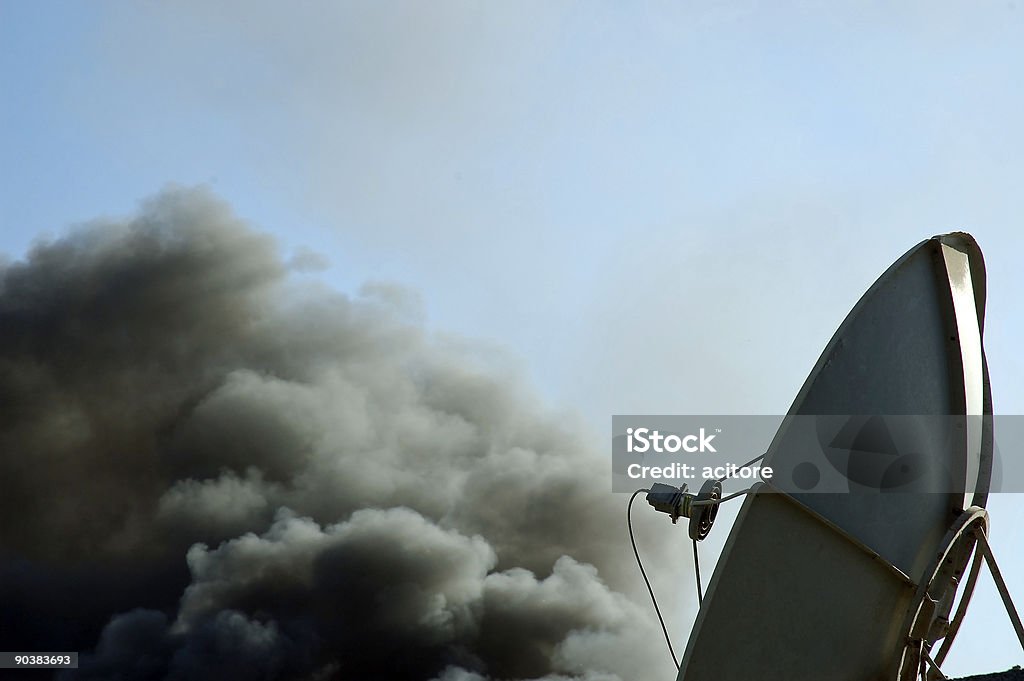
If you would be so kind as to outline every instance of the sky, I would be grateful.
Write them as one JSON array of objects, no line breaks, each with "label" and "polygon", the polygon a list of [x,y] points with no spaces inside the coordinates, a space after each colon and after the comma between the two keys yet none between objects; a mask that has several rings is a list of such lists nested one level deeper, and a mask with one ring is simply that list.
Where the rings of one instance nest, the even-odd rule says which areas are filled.
[{"label": "sky", "polygon": [[[989,296],[985,339],[997,414],[1024,414],[1024,364],[1019,356],[1024,275],[1019,266],[1024,170],[1022,9],[1012,2],[808,2],[637,3],[481,3],[0,2],[0,153],[0,252],[16,261],[35,243],[97,218],[123,220],[165,187],[205,187],[256,229],[273,234],[286,255],[316,271],[295,274],[354,295],[368,283],[397,294],[402,308],[442,343],[462,345],[532,384],[547,408],[601,436],[615,413],[777,414],[784,411],[847,310],[890,263],[924,237],[961,228],[974,234],[987,257]],[[945,671],[956,675],[998,670],[1024,661],[995,592],[984,579]],[[1017,498],[993,498],[993,545],[1014,594],[1024,594],[1024,553],[1015,534],[1024,518]],[[679,605],[676,639],[684,640],[693,605]],[[721,528],[709,543],[711,557],[725,536]]]}]

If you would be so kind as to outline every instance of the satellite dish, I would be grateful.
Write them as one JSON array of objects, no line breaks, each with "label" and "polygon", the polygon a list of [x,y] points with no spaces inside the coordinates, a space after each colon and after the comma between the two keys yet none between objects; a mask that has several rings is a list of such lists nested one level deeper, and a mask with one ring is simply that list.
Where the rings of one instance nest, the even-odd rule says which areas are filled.
[{"label": "satellite dish", "polygon": [[[985,304],[985,268],[980,250],[970,234],[953,233],[924,240],[895,262],[862,297],[833,336],[805,382],[766,453],[764,464],[775,469],[772,480],[758,483],[744,500],[705,595],[680,666],[678,681],[820,680],[915,679],[927,663],[933,679],[959,625],[983,556],[988,559],[986,502],[992,470],[991,396],[982,342]],[[815,490],[816,475],[843,479],[844,493]],[[824,450],[822,470],[808,471],[810,448]],[[1009,610],[1024,644],[1024,630],[1007,600]],[[954,613],[955,595],[963,583],[965,594]]]}]

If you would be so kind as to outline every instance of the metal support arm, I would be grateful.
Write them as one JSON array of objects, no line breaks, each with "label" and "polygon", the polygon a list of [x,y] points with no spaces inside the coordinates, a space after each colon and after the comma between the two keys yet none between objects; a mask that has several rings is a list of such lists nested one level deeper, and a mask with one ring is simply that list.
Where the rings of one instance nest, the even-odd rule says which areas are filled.
[{"label": "metal support arm", "polygon": [[1009,591],[996,562],[984,531],[980,529],[975,533],[981,550],[987,563],[1008,614],[1012,622],[1022,648],[1024,650],[1024,626],[1011,598]]}]

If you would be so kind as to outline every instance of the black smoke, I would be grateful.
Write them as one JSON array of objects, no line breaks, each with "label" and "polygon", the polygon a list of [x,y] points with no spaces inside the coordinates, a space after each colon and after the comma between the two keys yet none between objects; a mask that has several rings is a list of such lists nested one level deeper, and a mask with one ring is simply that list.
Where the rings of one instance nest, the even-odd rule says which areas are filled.
[{"label": "black smoke", "polygon": [[0,648],[7,650],[80,650],[82,666],[67,679],[373,679],[418,680],[663,678],[671,672],[649,612],[626,597],[638,584],[623,531],[623,502],[609,493],[608,467],[580,432],[541,410],[525,388],[489,369],[460,343],[447,343],[423,329],[401,289],[376,284],[349,298],[292,271],[272,239],[242,224],[221,201],[201,190],[169,190],[150,200],[130,219],[93,222],[58,240],[37,244],[24,260],[0,266]]}]

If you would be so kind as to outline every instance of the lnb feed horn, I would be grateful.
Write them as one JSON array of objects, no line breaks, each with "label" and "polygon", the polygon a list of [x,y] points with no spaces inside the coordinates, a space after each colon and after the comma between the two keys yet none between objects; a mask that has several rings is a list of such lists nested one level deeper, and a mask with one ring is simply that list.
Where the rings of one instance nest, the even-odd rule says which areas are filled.
[{"label": "lnb feed horn", "polygon": [[649,504],[656,510],[668,514],[674,525],[681,516],[689,519],[688,528],[689,537],[696,541],[701,541],[707,537],[714,524],[722,494],[722,483],[716,480],[707,480],[698,494],[689,493],[686,483],[677,488],[663,483],[654,483],[646,497]]}]

